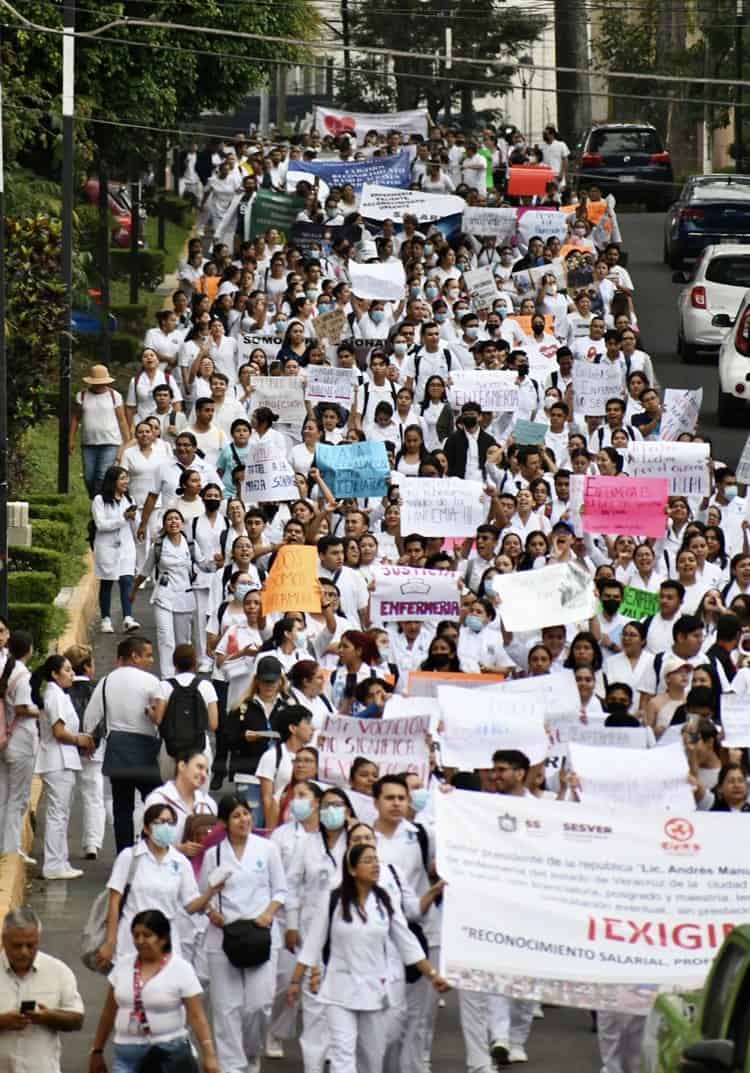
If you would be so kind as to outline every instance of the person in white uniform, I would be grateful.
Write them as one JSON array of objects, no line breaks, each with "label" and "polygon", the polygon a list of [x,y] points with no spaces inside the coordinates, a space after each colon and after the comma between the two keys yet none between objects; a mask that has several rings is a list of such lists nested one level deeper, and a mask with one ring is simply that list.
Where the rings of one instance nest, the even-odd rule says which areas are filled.
[{"label": "person in white uniform", "polygon": [[[206,941],[217,1051],[222,1073],[246,1073],[260,1070],[260,1058],[273,1003],[278,945],[272,927],[276,914],[284,905],[287,892],[286,881],[279,851],[274,843],[252,833],[252,813],[250,805],[234,795],[227,795],[220,800],[218,814],[227,831],[227,839],[206,851],[200,874],[200,888],[208,892],[213,884],[222,883],[218,898],[214,898],[208,914],[209,924]],[[267,957],[254,967],[237,967],[224,952],[224,927],[239,921],[253,921],[258,928],[271,930]]]},{"label": "person in white uniform", "polygon": [[223,499],[223,489],[212,481],[204,485],[200,492],[205,513],[192,519],[189,526],[189,533],[197,545],[199,557],[205,568],[196,573],[193,589],[196,602],[195,641],[200,673],[208,673],[212,668],[212,662],[207,658],[206,637],[210,598],[213,576],[218,567],[223,567],[227,542],[231,535],[227,532],[229,524],[225,515],[219,512]]},{"label": "person in white uniform", "polygon": [[317,965],[327,965],[318,997],[326,1009],[331,1073],[381,1073],[387,1040],[386,1026],[389,1000],[388,942],[393,943],[405,965],[412,965],[440,991],[448,990],[447,983],[424,955],[420,944],[410,931],[401,909],[379,883],[381,869],[376,848],[360,843],[347,852],[341,886],[320,907],[297,961],[288,990],[289,1002],[297,1001],[302,977]]},{"label": "person in white uniform", "polygon": [[[103,739],[93,753],[86,753],[81,757],[82,765],[77,781],[77,787],[80,793],[82,808],[82,820],[81,841],[83,856],[89,860],[95,860],[103,844],[107,817],[112,823],[112,809],[111,788],[107,786],[108,795],[105,803],[104,782],[102,772],[105,744]],[[70,662],[73,672],[73,682],[68,693],[82,725],[84,714],[95,687],[95,664],[93,650],[90,646],[75,644],[65,650],[64,654]]]},{"label": "person in white uniform", "polygon": [[44,692],[43,709],[39,717],[40,744],[36,759],[35,773],[42,776],[46,802],[44,845],[43,878],[50,880],[65,880],[78,878],[83,874],[82,870],[73,868],[69,860],[68,831],[72,798],[78,774],[82,766],[79,750],[94,752],[94,741],[90,736],[80,733],[79,717],[68,693],[74,678],[74,672],[68,658],[58,653],[48,657],[44,664],[32,675],[32,690],[37,704],[42,702],[36,691],[43,679],[47,684]]},{"label": "person in white uniform", "polygon": [[33,643],[30,634],[24,631],[13,631],[8,639],[6,660],[0,679],[0,699],[4,702],[6,747],[0,754],[0,844],[4,854],[17,852],[28,865],[37,862],[26,855],[21,848],[21,829],[23,817],[29,801],[38,743],[37,719],[40,713],[31,696],[31,675],[26,665],[33,655]]},{"label": "person in white uniform", "polygon": [[[127,446],[122,455],[121,464],[127,471],[129,476],[128,492],[141,512],[149,494],[152,490],[156,471],[167,459],[163,443],[154,443],[155,437],[154,430],[150,421],[144,420],[135,425],[135,443]],[[152,514],[143,540],[136,541],[136,571],[141,572],[150,543],[157,533],[156,515]]]},{"label": "person in white uniform", "polygon": [[131,585],[135,573],[136,551],[134,529],[137,507],[129,493],[129,472],[121,466],[111,466],[104,475],[101,493],[95,496],[92,502],[92,514],[95,531],[93,545],[95,574],[99,581],[99,606],[101,618],[100,631],[104,633],[114,633],[110,615],[113,584],[118,582],[123,619],[122,626],[126,632],[138,629],[140,624],[132,617],[132,602]]}]

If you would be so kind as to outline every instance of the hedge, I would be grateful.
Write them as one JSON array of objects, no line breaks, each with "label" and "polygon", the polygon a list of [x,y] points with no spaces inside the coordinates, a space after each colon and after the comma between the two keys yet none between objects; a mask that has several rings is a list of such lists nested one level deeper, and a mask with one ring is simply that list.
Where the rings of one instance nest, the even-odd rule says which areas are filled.
[{"label": "hedge", "polygon": [[[165,261],[165,253],[161,251],[148,249],[150,250],[139,250],[137,254],[137,269],[138,287],[153,291],[161,284],[166,274]],[[132,255],[129,250],[117,249],[110,252],[111,278],[114,280],[126,280],[130,278]]]},{"label": "hedge", "polygon": [[45,520],[58,521],[72,528],[77,522],[75,512],[72,507],[61,504],[55,504],[37,503],[29,503],[29,516],[33,523],[37,520]]},{"label": "hedge", "polygon": [[34,521],[32,527],[32,536],[35,546],[53,550],[64,549],[68,547],[71,537],[71,526],[61,521],[41,519]]},{"label": "hedge", "polygon": [[10,545],[9,550],[9,580],[15,571],[36,571],[52,573],[56,578],[57,590],[61,585],[64,560],[62,552],[45,548]]},{"label": "hedge", "polygon": [[34,603],[9,603],[9,617],[13,630],[25,630],[32,635],[35,650],[39,653],[46,653],[49,643],[52,639],[53,629],[53,604]]},{"label": "hedge", "polygon": [[139,336],[143,336],[148,316],[148,307],[144,304],[138,303],[132,304],[111,305],[110,311],[117,319],[118,332],[124,332]]},{"label": "hedge", "polygon": [[25,498],[29,505],[52,506],[67,505],[71,499],[69,493],[44,492],[27,495]]},{"label": "hedge", "polygon": [[8,574],[8,588],[9,602],[22,604],[29,603],[53,603],[59,589],[59,581],[54,573],[45,571],[13,571]]},{"label": "hedge", "polygon": [[[124,332],[117,331],[110,334],[110,362],[114,365],[129,365],[138,364],[143,348],[142,340],[144,329],[142,324],[138,332],[138,338]],[[79,360],[91,364],[102,361],[102,350],[100,337],[96,335],[84,335],[76,337],[76,354]]]},{"label": "hedge", "polygon": [[194,210],[193,205],[190,200],[183,197],[171,190],[160,189],[155,192],[153,199],[153,207],[152,215],[158,215],[158,202],[163,201],[165,219],[184,229],[188,228],[192,221]]}]

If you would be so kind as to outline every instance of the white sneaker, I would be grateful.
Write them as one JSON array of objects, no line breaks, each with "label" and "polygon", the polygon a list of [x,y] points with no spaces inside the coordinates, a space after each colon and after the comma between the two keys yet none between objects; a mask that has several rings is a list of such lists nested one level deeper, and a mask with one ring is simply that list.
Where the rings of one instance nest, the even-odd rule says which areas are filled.
[{"label": "white sneaker", "polygon": [[496,1039],[490,1043],[490,1054],[493,1061],[497,1067],[508,1065],[510,1061],[510,1047],[507,1041]]},{"label": "white sneaker", "polygon": [[105,634],[113,634],[114,630],[111,619],[110,617],[102,618],[100,625],[100,633]]},{"label": "white sneaker", "polygon": [[31,866],[37,865],[37,860],[34,858],[26,854],[23,850],[19,849],[17,852],[24,864]]},{"label": "white sneaker", "polygon": [[126,616],[123,620],[122,626],[125,632],[131,632],[140,629],[140,623],[135,620],[132,616]]},{"label": "white sneaker", "polygon": [[523,1063],[528,1062],[528,1057],[527,1053],[523,1047],[519,1045],[512,1045],[509,1054],[509,1059],[510,1063]]},{"label": "white sneaker", "polygon": [[283,1042],[268,1031],[265,1040],[265,1056],[270,1059],[282,1059],[284,1056]]},{"label": "white sneaker", "polygon": [[46,880],[71,880],[83,876],[83,871],[79,869],[71,868],[57,872],[51,873],[42,872],[42,878]]},{"label": "white sneaker", "polygon": [[210,673],[213,668],[213,661],[209,659],[205,659],[200,662],[197,669],[197,673]]}]

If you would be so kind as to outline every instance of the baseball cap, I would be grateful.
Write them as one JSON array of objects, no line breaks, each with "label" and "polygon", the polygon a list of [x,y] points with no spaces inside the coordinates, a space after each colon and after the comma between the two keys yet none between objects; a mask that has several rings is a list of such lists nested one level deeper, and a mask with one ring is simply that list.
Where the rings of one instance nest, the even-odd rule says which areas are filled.
[{"label": "baseball cap", "polygon": [[257,662],[255,674],[260,681],[269,682],[278,680],[283,675],[283,668],[281,663],[276,657],[270,656],[264,656]]}]

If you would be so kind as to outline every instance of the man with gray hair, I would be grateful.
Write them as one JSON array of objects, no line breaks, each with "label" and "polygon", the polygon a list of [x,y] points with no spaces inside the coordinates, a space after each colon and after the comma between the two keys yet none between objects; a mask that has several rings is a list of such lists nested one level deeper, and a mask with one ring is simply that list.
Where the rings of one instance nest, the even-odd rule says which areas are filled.
[{"label": "man with gray hair", "polygon": [[3,920],[0,960],[0,1073],[61,1073],[60,1057],[61,1053],[59,1033],[81,1030],[84,1018],[84,1008],[73,972],[61,961],[39,951],[42,924],[33,909],[23,907],[9,911]]}]

